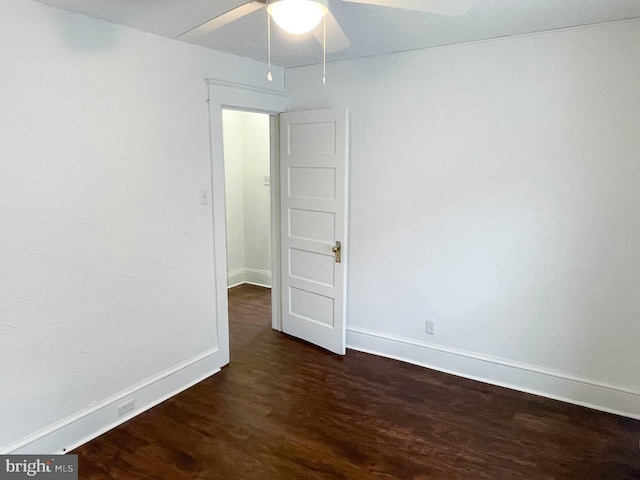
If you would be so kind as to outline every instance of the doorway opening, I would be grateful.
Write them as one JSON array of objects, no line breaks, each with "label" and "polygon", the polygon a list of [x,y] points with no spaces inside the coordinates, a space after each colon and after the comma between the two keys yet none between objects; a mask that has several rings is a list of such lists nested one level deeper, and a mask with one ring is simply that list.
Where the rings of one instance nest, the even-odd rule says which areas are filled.
[{"label": "doorway opening", "polygon": [[211,178],[216,317],[215,357],[222,367],[230,362],[229,307],[227,256],[223,109],[268,113],[270,128],[270,192],[272,281],[271,292],[272,329],[303,339],[339,354],[346,354],[346,290],[348,195],[348,112],[346,108],[287,112],[287,94],[215,80],[208,80],[211,144]]},{"label": "doorway opening", "polygon": [[225,182],[227,267],[227,286],[229,294],[229,318],[232,330],[238,323],[271,328],[272,321],[271,317],[272,257],[271,170],[271,130],[269,114],[238,110],[222,109]]},{"label": "doorway opening", "polygon": [[270,288],[272,279],[271,236],[270,161],[270,123],[268,114],[223,109],[223,124],[227,241],[227,270],[228,288],[244,284],[250,284]]}]

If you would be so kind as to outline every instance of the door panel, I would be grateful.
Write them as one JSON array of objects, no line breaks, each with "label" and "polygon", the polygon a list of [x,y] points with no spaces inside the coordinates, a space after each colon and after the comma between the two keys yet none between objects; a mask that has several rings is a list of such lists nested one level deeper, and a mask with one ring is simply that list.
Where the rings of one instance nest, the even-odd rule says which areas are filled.
[{"label": "door panel", "polygon": [[[340,354],[345,354],[346,311],[347,205],[348,146],[347,141],[347,109],[284,113],[280,117],[281,204],[282,318],[283,331]],[[337,257],[332,250],[336,245],[340,241],[341,263],[336,262]]]},{"label": "door panel", "polygon": [[295,278],[330,287],[335,287],[335,262],[333,258],[328,256],[308,251],[291,248],[290,251],[290,275]]},{"label": "door panel", "polygon": [[291,208],[289,217],[290,225],[290,235],[293,238],[332,243],[334,243],[335,235],[335,214],[332,212],[321,212],[310,210],[306,210]]},{"label": "door panel", "polygon": [[291,198],[305,198],[323,200],[335,200],[335,170],[332,168],[302,167],[298,166],[289,168],[289,194]]},{"label": "door panel", "polygon": [[312,123],[300,123],[291,125],[288,146],[289,154],[294,155],[334,155],[336,152],[336,126],[334,122],[316,122]]}]

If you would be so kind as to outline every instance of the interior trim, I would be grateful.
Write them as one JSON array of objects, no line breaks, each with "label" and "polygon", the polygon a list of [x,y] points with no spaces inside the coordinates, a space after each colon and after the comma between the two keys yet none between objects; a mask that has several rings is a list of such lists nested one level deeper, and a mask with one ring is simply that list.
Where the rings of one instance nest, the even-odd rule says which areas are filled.
[{"label": "interior trim", "polygon": [[[219,350],[215,348],[207,351],[143,381],[87,408],[1,449],[1,454],[61,454],[66,453],[110,430],[220,371],[220,359],[218,355]],[[129,400],[135,400],[135,408],[128,414],[118,417],[118,406]]]},{"label": "interior trim", "polygon": [[357,327],[347,327],[347,348],[398,360],[450,374],[516,390],[624,416],[640,420],[640,390],[598,381],[523,363],[515,362],[500,358],[428,343],[408,338]]}]

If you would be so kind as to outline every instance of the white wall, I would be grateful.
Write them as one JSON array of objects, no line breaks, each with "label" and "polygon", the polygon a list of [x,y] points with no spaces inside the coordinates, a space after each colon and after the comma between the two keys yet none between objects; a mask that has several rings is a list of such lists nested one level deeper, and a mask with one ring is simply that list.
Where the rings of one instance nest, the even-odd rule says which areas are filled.
[{"label": "white wall", "polygon": [[111,404],[127,394],[136,398],[137,411],[211,373],[217,364],[208,360],[216,349],[212,221],[211,205],[200,205],[199,192],[210,187],[210,151],[206,77],[283,90],[283,71],[277,68],[273,85],[265,81],[265,65],[128,29],[26,0],[3,0],[0,6],[0,278],[0,452],[37,450],[58,451],[119,421]]},{"label": "white wall", "polygon": [[[348,307],[349,343],[353,346],[472,377],[640,417],[640,216],[637,209],[640,204],[640,21],[626,22],[330,64],[325,87],[317,66],[286,70],[291,110],[346,106],[350,109],[351,137],[350,261]],[[425,318],[436,320],[436,336],[425,334]]]},{"label": "white wall", "polygon": [[227,220],[228,284],[231,286],[246,282],[267,286],[271,285],[270,187],[264,185],[264,175],[270,175],[270,139],[269,118],[267,114],[225,110],[223,114]]},{"label": "white wall", "polygon": [[[223,123],[225,182],[227,237],[227,269],[229,273],[229,286],[239,283],[244,281],[245,256],[244,187],[244,170],[242,112],[230,110],[223,110]],[[238,277],[242,277],[239,282]]]},{"label": "white wall", "polygon": [[270,186],[264,186],[264,175],[270,175],[270,137],[269,116],[265,114],[247,113],[243,116],[243,128],[245,132],[244,161],[244,200],[245,236],[245,263],[248,270],[248,281],[256,282],[262,271],[268,277],[263,279],[270,285],[271,259],[271,227],[270,204]]}]

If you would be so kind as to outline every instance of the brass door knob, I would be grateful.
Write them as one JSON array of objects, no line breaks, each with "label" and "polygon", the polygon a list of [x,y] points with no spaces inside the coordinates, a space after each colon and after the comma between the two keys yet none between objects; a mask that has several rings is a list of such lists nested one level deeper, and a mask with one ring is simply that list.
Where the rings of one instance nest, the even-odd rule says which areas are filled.
[{"label": "brass door knob", "polygon": [[332,252],[334,253],[335,257],[335,262],[337,263],[341,263],[341,242],[337,240],[335,246],[332,247]]}]

